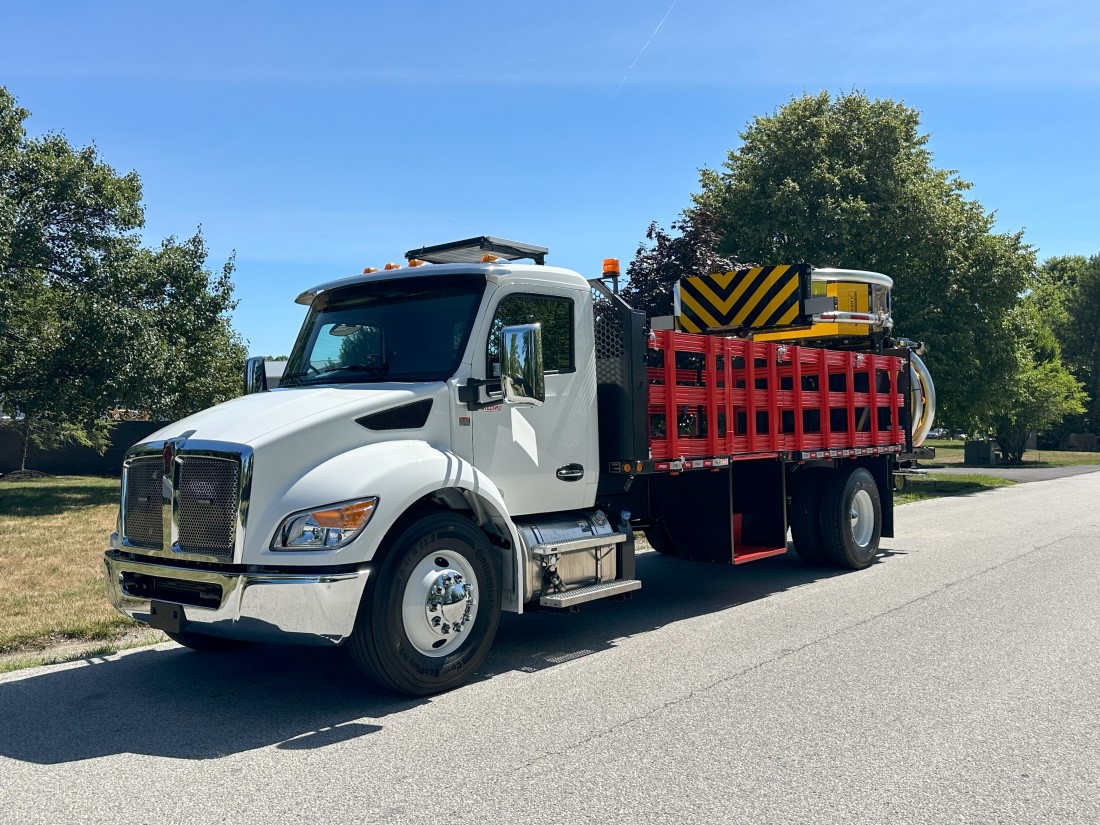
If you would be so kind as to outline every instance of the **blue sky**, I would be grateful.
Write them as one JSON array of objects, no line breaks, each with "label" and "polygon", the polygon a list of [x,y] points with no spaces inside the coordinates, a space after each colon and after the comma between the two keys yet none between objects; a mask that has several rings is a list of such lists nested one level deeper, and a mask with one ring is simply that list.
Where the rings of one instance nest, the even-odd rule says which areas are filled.
[{"label": "blue sky", "polygon": [[870,96],[896,98],[921,111],[936,165],[957,170],[1003,231],[1022,230],[1041,256],[1100,253],[1100,5],[1095,0],[747,2],[712,0],[561,1],[543,4],[414,0],[405,3],[151,2],[41,3],[0,1],[4,48],[0,50],[0,80],[31,113],[29,132],[61,131],[76,145],[93,143],[118,171],[136,170],[143,180],[148,245],[167,235],[188,236],[201,223],[216,269],[234,249],[237,255],[235,324],[255,354],[286,354],[305,312],[292,299],[310,285],[399,259],[411,247],[488,233],[550,247],[549,261],[595,275],[604,256],[630,260],[651,219],[667,225],[688,204],[702,166],[718,167],[752,116],[769,113],[802,92],[865,90]]}]

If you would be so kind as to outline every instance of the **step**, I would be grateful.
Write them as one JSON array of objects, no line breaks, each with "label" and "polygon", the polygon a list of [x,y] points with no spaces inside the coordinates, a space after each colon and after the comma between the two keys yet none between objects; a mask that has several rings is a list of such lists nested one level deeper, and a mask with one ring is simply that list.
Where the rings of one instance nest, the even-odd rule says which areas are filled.
[{"label": "step", "polygon": [[598,547],[618,544],[626,540],[626,535],[617,533],[607,535],[570,540],[557,543],[540,544],[532,547],[531,551],[534,556],[544,556],[556,554],[566,554]]},{"label": "step", "polygon": [[564,608],[599,599],[622,594],[641,589],[641,581],[631,579],[612,581],[581,588],[563,593],[557,593],[545,595],[540,598],[540,605],[545,607]]}]

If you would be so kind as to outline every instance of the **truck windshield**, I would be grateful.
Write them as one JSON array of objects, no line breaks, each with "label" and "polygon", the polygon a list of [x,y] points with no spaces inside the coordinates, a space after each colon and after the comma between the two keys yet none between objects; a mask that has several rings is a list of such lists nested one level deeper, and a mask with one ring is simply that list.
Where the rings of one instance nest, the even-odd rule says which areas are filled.
[{"label": "truck windshield", "polygon": [[312,305],[279,383],[283,387],[338,383],[441,381],[452,377],[460,362],[468,341],[484,289],[484,276],[472,274],[382,280],[346,287],[318,297]]}]

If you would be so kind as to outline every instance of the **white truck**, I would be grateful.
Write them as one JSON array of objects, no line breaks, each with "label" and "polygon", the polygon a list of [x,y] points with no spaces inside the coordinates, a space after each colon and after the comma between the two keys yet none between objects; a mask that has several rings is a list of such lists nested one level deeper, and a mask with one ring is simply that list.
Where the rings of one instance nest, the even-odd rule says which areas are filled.
[{"label": "white truck", "polygon": [[[193,649],[226,650],[256,641],[350,646],[354,661],[382,687],[422,696],[459,686],[479,668],[495,636],[501,611],[558,610],[636,590],[634,529],[644,529],[657,550],[690,558],[738,563],[786,551],[788,526],[807,560],[860,569],[874,561],[880,535],[892,535],[891,473],[913,440],[895,355],[839,353],[819,358],[808,348],[646,329],[646,321],[602,281],[544,264],[545,248],[482,237],[410,251],[408,264],[325,283],[297,297],[309,310],[278,388],[268,391],[260,358],[246,365],[246,395],[166,426],[129,451],[124,461],[120,517],[104,559],[110,600],[119,610]],[[822,386],[839,369],[850,383],[838,393]],[[800,397],[792,401],[785,376],[793,368]],[[800,424],[795,442],[785,413],[795,410]],[[842,404],[845,426],[828,409]]]}]

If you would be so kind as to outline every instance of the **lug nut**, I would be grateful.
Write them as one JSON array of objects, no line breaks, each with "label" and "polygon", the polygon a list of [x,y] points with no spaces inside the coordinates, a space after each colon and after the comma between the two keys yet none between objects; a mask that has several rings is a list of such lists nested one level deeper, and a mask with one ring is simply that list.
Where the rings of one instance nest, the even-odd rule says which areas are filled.
[{"label": "lug nut", "polygon": [[442,621],[441,617],[437,616],[430,621],[433,627],[439,627]]}]

